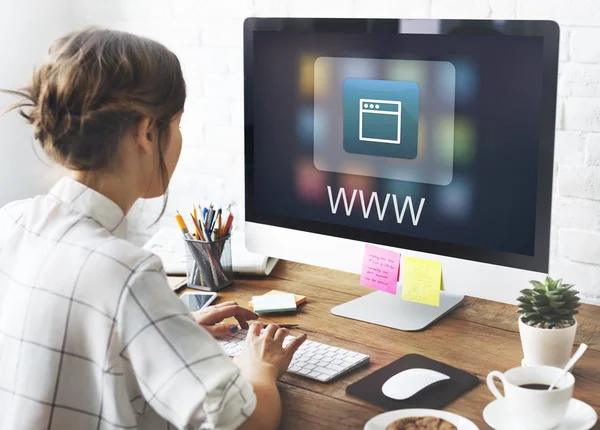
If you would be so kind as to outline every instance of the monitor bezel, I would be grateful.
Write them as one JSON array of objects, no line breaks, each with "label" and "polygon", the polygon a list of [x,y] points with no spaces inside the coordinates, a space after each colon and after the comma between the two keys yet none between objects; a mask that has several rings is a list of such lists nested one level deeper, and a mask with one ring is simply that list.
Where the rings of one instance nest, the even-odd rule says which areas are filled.
[{"label": "monitor bezel", "polygon": [[[555,21],[535,20],[499,20],[363,19],[329,18],[262,18],[252,17],[244,21],[244,87],[245,221],[347,239],[496,265],[544,273],[548,272],[550,252],[550,239],[555,128],[556,120],[557,86],[559,40],[559,26]],[[542,89],[540,137],[538,157],[538,172],[534,252],[532,256],[475,247],[369,230],[261,212],[254,208],[254,135],[252,91],[253,81],[252,67],[253,61],[253,34],[257,31],[290,32],[315,32],[319,33],[336,32],[369,33],[373,32],[398,34],[404,21],[410,21],[410,28],[431,28],[430,21],[438,21],[439,34],[445,34],[459,26],[464,34],[476,35],[489,30],[496,30],[507,36],[541,36],[543,40],[543,85]],[[419,34],[418,30],[408,34]]]}]

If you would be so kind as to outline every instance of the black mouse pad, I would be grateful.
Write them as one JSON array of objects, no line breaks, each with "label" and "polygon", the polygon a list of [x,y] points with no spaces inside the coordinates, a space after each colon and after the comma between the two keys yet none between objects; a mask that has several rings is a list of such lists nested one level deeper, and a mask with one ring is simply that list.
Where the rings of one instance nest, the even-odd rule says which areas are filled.
[{"label": "black mouse pad", "polygon": [[[347,387],[346,393],[388,410],[416,408],[441,409],[447,404],[478,385],[479,381],[476,376],[461,370],[417,354],[408,354]],[[423,368],[438,371],[450,377],[450,379],[435,383],[409,398],[405,400],[396,400],[383,395],[382,386],[388,379],[402,371],[413,368]]]}]

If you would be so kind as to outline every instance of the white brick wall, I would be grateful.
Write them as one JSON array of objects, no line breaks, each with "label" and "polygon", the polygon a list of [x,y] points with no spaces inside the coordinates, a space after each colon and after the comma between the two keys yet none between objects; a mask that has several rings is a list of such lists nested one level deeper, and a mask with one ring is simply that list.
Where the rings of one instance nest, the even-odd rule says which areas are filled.
[{"label": "white brick wall", "polygon": [[[553,19],[561,24],[561,42],[557,120],[556,159],[551,254],[551,273],[573,282],[585,295],[585,301],[600,303],[600,2],[596,0],[265,0],[175,0],[171,1],[157,0],[74,0],[74,12],[83,24],[100,24],[131,31],[158,39],[176,52],[181,59],[188,84],[189,97],[183,122],[184,150],[181,164],[173,179],[167,216],[176,208],[189,206],[193,200],[221,199],[220,203],[243,203],[242,21],[245,16],[427,17]],[[160,206],[160,200],[138,205],[132,215],[132,237],[142,242],[153,230],[148,228]],[[213,162],[209,167],[199,160],[209,156]],[[173,218],[166,216],[162,222],[171,223]]]}]

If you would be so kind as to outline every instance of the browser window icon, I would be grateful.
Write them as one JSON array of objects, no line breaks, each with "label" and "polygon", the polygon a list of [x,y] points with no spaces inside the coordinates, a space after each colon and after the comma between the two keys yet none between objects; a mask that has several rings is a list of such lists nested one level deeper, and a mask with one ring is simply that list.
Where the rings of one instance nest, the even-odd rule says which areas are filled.
[{"label": "browser window icon", "polygon": [[371,99],[360,99],[359,103],[360,107],[359,128],[359,140],[363,141],[396,144],[401,144],[401,109],[402,103],[399,101],[394,101]]},{"label": "browser window icon", "polygon": [[418,83],[407,81],[377,80],[349,78],[344,81],[343,106],[343,144],[345,152],[352,153],[394,158],[415,159],[418,154],[419,87]]}]

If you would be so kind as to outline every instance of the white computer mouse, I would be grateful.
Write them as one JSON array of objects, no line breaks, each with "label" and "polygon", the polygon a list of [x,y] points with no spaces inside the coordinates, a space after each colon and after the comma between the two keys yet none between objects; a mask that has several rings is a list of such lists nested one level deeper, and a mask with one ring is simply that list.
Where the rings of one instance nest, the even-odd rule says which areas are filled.
[{"label": "white computer mouse", "polygon": [[388,397],[397,400],[406,400],[432,384],[445,380],[450,379],[450,377],[442,373],[433,370],[420,368],[412,368],[401,372],[391,377],[383,384],[382,389],[383,394]]}]

